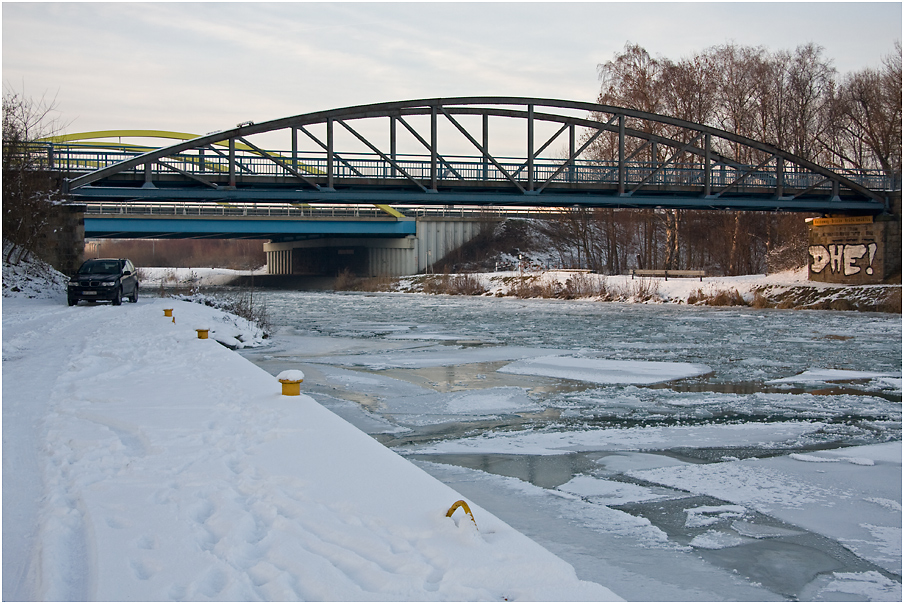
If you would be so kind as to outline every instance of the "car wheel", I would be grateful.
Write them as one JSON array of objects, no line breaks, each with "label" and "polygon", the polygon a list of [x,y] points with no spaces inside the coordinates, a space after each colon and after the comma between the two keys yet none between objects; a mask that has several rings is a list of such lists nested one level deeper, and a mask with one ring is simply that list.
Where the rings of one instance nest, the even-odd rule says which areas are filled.
[{"label": "car wheel", "polygon": [[121,305],[122,303],[122,291],[121,287],[116,290],[116,291],[115,295],[112,300],[112,304],[115,306]]},{"label": "car wheel", "polygon": [[138,285],[136,284],[132,293],[128,298],[130,303],[137,303],[138,299]]},{"label": "car wheel", "polygon": [[70,297],[68,299],[68,305],[71,306],[77,305],[79,299]]}]

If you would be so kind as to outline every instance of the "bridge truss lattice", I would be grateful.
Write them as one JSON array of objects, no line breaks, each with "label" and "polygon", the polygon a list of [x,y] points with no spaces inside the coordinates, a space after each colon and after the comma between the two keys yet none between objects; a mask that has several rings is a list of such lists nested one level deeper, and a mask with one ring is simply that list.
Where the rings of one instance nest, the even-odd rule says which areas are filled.
[{"label": "bridge truss lattice", "polygon": [[887,192],[901,187],[878,173],[845,174],[825,168],[770,145],[704,125],[619,107],[563,100],[504,97],[467,97],[390,102],[310,113],[258,123],[246,122],[236,127],[159,147],[49,140],[48,162],[68,176],[63,189],[77,202],[195,203],[396,204],[430,206],[690,208],[880,214],[888,208]]}]

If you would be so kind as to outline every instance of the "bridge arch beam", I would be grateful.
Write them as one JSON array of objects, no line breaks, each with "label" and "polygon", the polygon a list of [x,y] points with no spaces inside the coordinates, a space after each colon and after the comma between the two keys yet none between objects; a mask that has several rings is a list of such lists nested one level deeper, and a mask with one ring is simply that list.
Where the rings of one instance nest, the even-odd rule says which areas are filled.
[{"label": "bridge arch beam", "polygon": [[[122,155],[106,165],[71,167],[65,186],[75,200],[202,200],[223,202],[260,199],[307,203],[398,203],[480,205],[716,208],[876,214],[887,210],[885,189],[901,186],[876,177],[869,180],[833,171],[770,145],[704,125],[625,108],[566,100],[512,97],[458,97],[389,102],[314,112],[257,123],[249,123],[154,149]],[[488,123],[505,118],[523,125],[523,147],[513,157],[496,155],[490,149]],[[291,151],[272,151],[249,139],[285,130],[291,141]],[[466,158],[437,137],[439,124],[458,135],[457,142],[471,151]],[[399,134],[410,136],[422,153],[402,155],[398,150]],[[589,149],[612,149],[609,159],[587,159]],[[340,132],[359,146],[354,152],[338,147]],[[544,123],[552,134],[537,134]],[[375,135],[373,121],[384,131]]]}]

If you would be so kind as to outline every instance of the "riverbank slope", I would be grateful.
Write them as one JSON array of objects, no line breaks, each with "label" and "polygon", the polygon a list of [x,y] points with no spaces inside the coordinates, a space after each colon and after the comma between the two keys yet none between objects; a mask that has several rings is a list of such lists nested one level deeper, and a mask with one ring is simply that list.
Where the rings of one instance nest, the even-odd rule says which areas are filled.
[{"label": "riverbank slope", "polygon": [[[281,396],[279,383],[271,375],[211,339],[198,339],[196,327],[240,339],[255,340],[234,317],[204,305],[142,296],[137,304],[67,306],[61,288],[35,279],[25,282],[5,272],[3,305],[3,600],[498,600],[618,600],[605,586],[578,580],[572,567],[473,503],[473,520],[460,509],[449,518],[445,512],[462,496],[305,396]],[[164,307],[173,309],[173,318],[164,317]]]},{"label": "riverbank slope", "polygon": [[[255,273],[257,287],[326,290],[331,289],[504,297],[577,299],[654,304],[687,304],[809,310],[830,310],[902,313],[902,285],[896,284],[854,286],[816,282],[807,280],[807,268],[766,275],[692,278],[632,277],[628,275],[602,276],[583,271],[563,270],[535,270],[482,273],[414,275],[397,278],[361,278],[291,277],[265,276],[265,267]],[[143,268],[144,287],[162,289],[235,285],[248,288],[253,284],[247,271],[196,268],[192,269]]]}]

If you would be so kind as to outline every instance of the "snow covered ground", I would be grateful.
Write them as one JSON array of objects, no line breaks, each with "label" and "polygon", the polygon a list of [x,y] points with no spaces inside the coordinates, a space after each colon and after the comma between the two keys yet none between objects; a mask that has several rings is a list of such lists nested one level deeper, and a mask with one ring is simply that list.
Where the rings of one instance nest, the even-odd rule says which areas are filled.
[{"label": "snow covered ground", "polygon": [[[265,347],[251,327],[202,305],[143,297],[137,305],[65,307],[64,296],[3,276],[4,599],[278,599],[355,600],[609,599],[691,601],[840,600],[901,601],[901,322],[895,315],[701,308],[434,296],[269,292],[264,295],[278,331]],[[281,397],[275,376],[288,369],[304,369],[303,396]],[[214,329],[213,337],[241,339],[249,345],[239,354],[194,335],[201,323]],[[446,519],[448,506],[462,497],[470,504],[477,525],[460,509]],[[697,280],[668,280],[669,287],[700,287]],[[176,322],[162,316],[172,306]]]},{"label": "snow covered ground", "polygon": [[[450,519],[445,512],[462,496],[307,397],[284,397],[275,378],[212,339],[199,340],[194,329],[202,325],[254,342],[256,335],[219,311],[199,304],[143,297],[138,304],[66,306],[64,292],[20,285],[18,295],[3,298],[3,600],[601,600],[619,599],[607,587],[578,579],[572,567],[473,502],[474,523],[460,508]],[[173,308],[173,320],[164,316],[163,308]]]},{"label": "snow covered ground", "polygon": [[212,286],[227,285],[240,276],[267,274],[266,266],[252,271],[220,268],[150,267],[142,267],[138,270],[143,287],[148,290],[157,287]]}]

